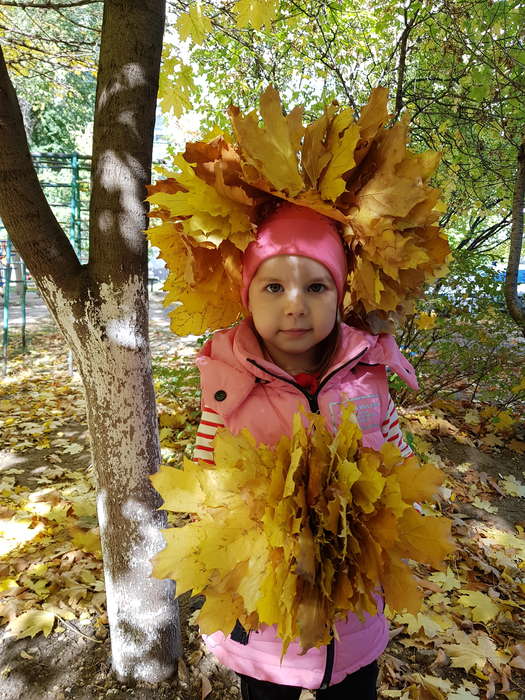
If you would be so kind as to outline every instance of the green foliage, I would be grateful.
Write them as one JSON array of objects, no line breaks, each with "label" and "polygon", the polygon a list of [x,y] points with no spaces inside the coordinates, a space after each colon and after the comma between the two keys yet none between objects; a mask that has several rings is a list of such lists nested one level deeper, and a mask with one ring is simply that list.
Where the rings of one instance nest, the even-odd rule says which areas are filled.
[{"label": "green foliage", "polygon": [[495,213],[494,208],[509,210],[515,177],[516,153],[521,139],[525,113],[524,105],[525,87],[522,28],[524,19],[522,3],[512,0],[490,3],[473,0],[445,0],[438,4],[438,12],[419,13],[417,21],[422,21],[411,33],[412,42],[403,91],[403,102],[417,117],[415,137],[427,146],[442,148],[444,152],[441,182],[449,199],[449,210],[454,217],[475,208],[477,213]]},{"label": "green foliage", "polygon": [[[413,117],[413,140],[422,149],[443,150],[443,162],[436,181],[448,199],[447,225],[465,233],[473,249],[482,244],[464,224],[475,224],[474,212],[484,215],[491,242],[505,239],[515,176],[516,154],[525,120],[525,57],[522,32],[524,13],[522,0],[501,0],[490,4],[482,0],[409,0],[403,6],[393,0],[345,0],[321,3],[316,0],[282,0],[270,3],[273,17],[262,26],[258,21],[238,22],[239,2],[225,3],[220,0],[204,0],[198,5],[199,23],[194,32],[183,32],[192,68],[191,77],[177,69],[170,77],[170,60],[181,54],[178,44],[167,46],[163,89],[169,95],[171,81],[175,114],[191,108],[203,116],[202,127],[205,132],[215,123],[226,126],[225,110],[232,100],[244,110],[253,107],[262,88],[272,82],[283,95],[286,109],[298,102],[308,105],[309,117],[318,115],[323,105],[334,98],[355,108],[364,102],[372,86],[380,84],[390,88],[392,114],[408,108]],[[196,17],[196,2],[177,2],[177,15],[185,17],[183,24],[187,29],[189,15]]]},{"label": "green foliage", "polygon": [[[398,335],[398,342],[414,365],[420,379],[421,389],[416,399],[418,403],[429,401],[437,397],[452,396],[469,402],[484,401],[504,408],[525,406],[525,391],[515,392],[511,388],[518,384],[523,371],[523,342],[513,322],[506,313],[501,281],[497,279],[494,264],[484,256],[471,254],[456,255],[449,276],[433,285],[419,303],[416,315],[408,319]],[[392,388],[400,401],[410,401],[410,393],[393,381]],[[431,313],[434,326],[426,329],[421,327]]]},{"label": "green foliage", "polygon": [[58,81],[51,85],[48,81],[37,78],[31,82],[29,95],[27,90],[28,86],[24,80],[20,87],[20,95],[28,102],[30,111],[30,146],[33,151],[58,152],[69,153],[78,150],[77,138],[93,120],[96,80],[91,71],[78,72],[61,71],[62,77],[56,76],[56,81],[60,80],[60,90],[58,90]]},{"label": "green foliage", "polygon": [[69,152],[77,149],[76,138],[93,119],[96,87],[96,74],[103,3],[95,4],[60,10],[42,10],[8,7],[0,8],[0,35],[4,56],[20,102],[31,148],[38,151],[57,152]]}]

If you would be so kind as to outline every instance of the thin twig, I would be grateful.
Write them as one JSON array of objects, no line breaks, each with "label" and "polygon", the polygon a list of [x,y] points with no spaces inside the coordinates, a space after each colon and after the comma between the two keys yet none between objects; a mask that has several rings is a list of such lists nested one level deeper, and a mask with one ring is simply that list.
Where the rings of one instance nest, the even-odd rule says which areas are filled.
[{"label": "thin twig", "polygon": [[60,622],[66,626],[69,630],[74,632],[88,640],[99,644],[103,644],[103,640],[99,640],[84,633],[75,626],[75,625],[56,614],[56,616],[60,621]]}]

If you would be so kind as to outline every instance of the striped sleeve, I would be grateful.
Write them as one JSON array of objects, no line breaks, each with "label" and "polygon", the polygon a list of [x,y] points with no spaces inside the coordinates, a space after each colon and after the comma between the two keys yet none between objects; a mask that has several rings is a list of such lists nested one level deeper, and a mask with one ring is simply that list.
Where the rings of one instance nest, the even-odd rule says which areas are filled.
[{"label": "striped sleeve", "polygon": [[386,441],[392,442],[400,449],[402,457],[406,458],[412,455],[413,453],[410,447],[404,439],[400,428],[399,419],[395,406],[391,397],[390,396],[385,419],[382,424],[382,433]]},{"label": "striped sleeve", "polygon": [[193,461],[202,460],[210,464],[214,464],[213,451],[213,440],[219,427],[224,427],[224,422],[217,412],[210,408],[204,407],[202,413],[200,423],[196,434],[196,438],[193,455]]}]

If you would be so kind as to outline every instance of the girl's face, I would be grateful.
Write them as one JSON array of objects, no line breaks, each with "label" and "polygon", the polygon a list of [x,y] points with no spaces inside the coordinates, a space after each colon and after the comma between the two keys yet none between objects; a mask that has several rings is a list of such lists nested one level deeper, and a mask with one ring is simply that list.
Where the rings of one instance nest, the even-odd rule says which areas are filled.
[{"label": "girl's face", "polygon": [[249,287],[249,306],[255,327],[276,364],[290,373],[305,371],[314,367],[318,358],[317,345],[329,335],[335,325],[338,307],[336,286],[330,272],[320,263],[309,258],[293,255],[270,257],[260,265]]}]

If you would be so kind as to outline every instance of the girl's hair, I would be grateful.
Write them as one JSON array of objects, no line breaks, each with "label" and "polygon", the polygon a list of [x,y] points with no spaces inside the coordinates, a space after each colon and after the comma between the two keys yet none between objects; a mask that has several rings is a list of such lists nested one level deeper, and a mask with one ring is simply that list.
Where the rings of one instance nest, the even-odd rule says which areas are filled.
[{"label": "girl's hair", "polygon": [[276,198],[271,199],[273,200],[267,200],[260,204],[256,206],[255,211],[255,222],[257,226],[258,226],[264,222],[264,220],[274,213],[279,207],[282,203],[283,200]]},{"label": "girl's hair", "polygon": [[319,345],[322,351],[319,360],[319,364],[317,365],[315,373],[320,377],[324,374],[330,365],[333,358],[337,350],[340,334],[340,328],[339,319],[338,317],[332,330],[329,334]]}]

